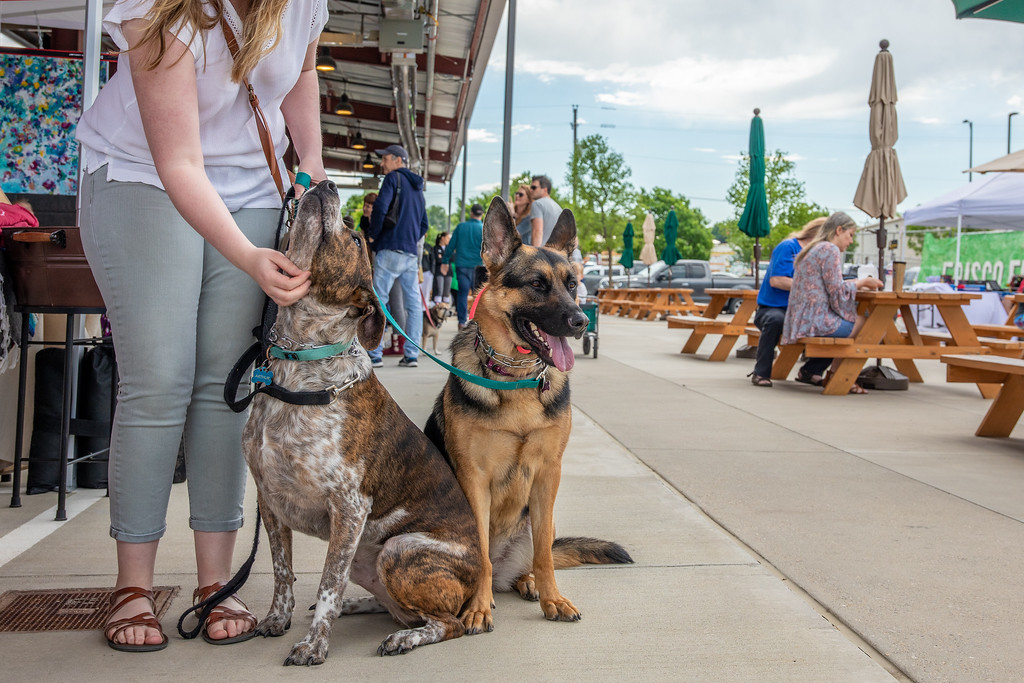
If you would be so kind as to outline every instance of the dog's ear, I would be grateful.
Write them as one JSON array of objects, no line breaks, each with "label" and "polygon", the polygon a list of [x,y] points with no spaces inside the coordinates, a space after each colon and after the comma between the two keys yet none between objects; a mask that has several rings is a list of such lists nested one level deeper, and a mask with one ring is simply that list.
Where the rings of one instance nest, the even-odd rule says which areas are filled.
[{"label": "dog's ear", "polygon": [[360,301],[361,313],[357,323],[357,336],[363,348],[369,350],[377,347],[384,333],[385,321],[378,299],[372,291],[361,288],[358,295]]},{"label": "dog's ear", "polygon": [[504,200],[499,196],[495,196],[492,200],[484,220],[481,253],[485,264],[489,267],[503,263],[522,245],[522,241],[516,228],[514,220],[510,213]]},{"label": "dog's ear", "polygon": [[560,215],[545,246],[547,248],[555,250],[563,253],[571,260],[573,251],[577,248],[577,230],[573,213],[568,209],[564,209]]}]

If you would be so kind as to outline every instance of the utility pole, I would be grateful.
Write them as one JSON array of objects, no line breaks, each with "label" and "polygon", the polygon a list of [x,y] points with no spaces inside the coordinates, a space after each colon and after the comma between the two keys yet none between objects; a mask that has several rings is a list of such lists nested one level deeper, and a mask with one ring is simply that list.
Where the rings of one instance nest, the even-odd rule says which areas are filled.
[{"label": "utility pole", "polygon": [[572,104],[573,114],[573,118],[572,127],[573,131],[572,184],[572,202],[574,207],[576,206],[577,164],[577,136],[578,120],[577,115],[578,109],[578,105]]}]

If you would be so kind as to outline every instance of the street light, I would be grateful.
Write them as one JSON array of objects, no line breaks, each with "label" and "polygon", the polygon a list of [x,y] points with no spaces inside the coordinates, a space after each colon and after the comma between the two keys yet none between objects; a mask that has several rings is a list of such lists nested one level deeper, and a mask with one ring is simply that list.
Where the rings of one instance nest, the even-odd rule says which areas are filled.
[{"label": "street light", "polygon": [[[973,167],[973,122],[964,118],[963,123],[969,124],[969,169]],[[971,182],[973,174],[969,172],[969,182]]]},{"label": "street light", "polygon": [[1019,112],[1012,112],[1008,114],[1007,139],[1007,154],[1011,153],[1011,127],[1012,117],[1019,114]]}]

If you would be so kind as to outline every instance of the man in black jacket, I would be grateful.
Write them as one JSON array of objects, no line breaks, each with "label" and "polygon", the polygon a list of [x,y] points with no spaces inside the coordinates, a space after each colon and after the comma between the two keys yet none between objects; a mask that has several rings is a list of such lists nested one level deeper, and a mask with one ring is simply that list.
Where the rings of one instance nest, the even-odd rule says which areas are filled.
[{"label": "man in black jacket", "polygon": [[[386,174],[373,208],[367,237],[375,254],[374,263],[374,287],[383,305],[387,306],[391,289],[397,279],[402,292],[406,317],[406,331],[410,338],[417,340],[421,338],[423,309],[418,288],[418,273],[419,269],[418,244],[429,229],[423,191],[424,179],[407,169],[408,153],[399,145],[391,145],[375,152],[381,157],[381,169]],[[418,350],[411,344],[406,344],[400,367],[417,367]],[[368,351],[374,367],[383,367],[384,339],[376,349]],[[389,223],[394,219],[394,226],[384,224]]]}]

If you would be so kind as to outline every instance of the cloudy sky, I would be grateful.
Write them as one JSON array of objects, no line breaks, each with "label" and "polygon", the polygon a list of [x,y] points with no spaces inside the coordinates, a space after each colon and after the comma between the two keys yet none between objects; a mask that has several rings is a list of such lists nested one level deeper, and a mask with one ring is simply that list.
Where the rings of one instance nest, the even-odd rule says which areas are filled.
[{"label": "cloudy sky", "polygon": [[[869,149],[867,99],[873,62],[882,38],[889,39],[896,72],[900,137],[896,145],[908,193],[901,211],[936,197],[967,181],[969,130],[963,119],[973,120],[975,165],[1007,153],[1007,114],[1022,111],[1013,121],[1013,150],[1024,148],[1024,25],[983,20],[956,20],[950,0],[732,0],[698,1],[518,0],[511,170],[547,173],[562,188],[572,144],[572,105],[579,105],[579,135],[602,134],[626,159],[635,186],[662,186],[691,198],[711,222],[730,217],[732,208],[723,200],[736,172],[738,156],[746,150],[753,107],[761,108],[768,150],[782,149],[796,162],[796,177],[805,183],[808,200],[867,219],[851,202]],[[469,195],[500,183],[506,32],[501,26],[471,122],[467,184]],[[447,186],[428,185],[428,203],[448,206]],[[455,175],[455,196],[460,195],[461,167]]]}]

